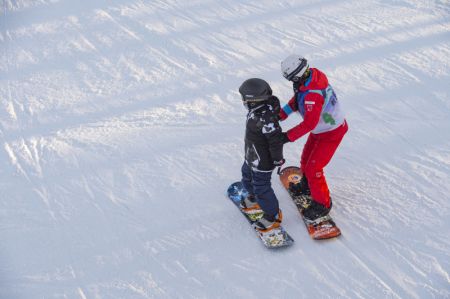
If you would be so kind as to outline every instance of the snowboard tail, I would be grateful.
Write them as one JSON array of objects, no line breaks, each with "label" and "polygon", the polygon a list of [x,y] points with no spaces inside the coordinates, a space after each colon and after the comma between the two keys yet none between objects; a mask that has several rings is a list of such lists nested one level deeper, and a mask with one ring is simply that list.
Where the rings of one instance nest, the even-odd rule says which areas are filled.
[{"label": "snowboard tail", "polygon": [[228,197],[234,204],[244,216],[253,228],[263,243],[266,247],[271,249],[276,248],[284,247],[292,245],[294,241],[290,235],[286,231],[282,226],[278,228],[273,229],[267,232],[261,232],[256,229],[255,222],[263,216],[262,212],[250,215],[243,212],[240,207],[240,201],[248,195],[248,193],[241,182],[235,182],[228,187],[227,193]]},{"label": "snowboard tail", "polygon": [[279,172],[280,180],[282,184],[288,192],[298,209],[304,222],[308,232],[311,237],[316,240],[320,240],[333,238],[337,237],[342,234],[340,230],[330,215],[325,216],[318,219],[313,222],[309,221],[303,217],[303,210],[308,204],[311,199],[309,195],[295,196],[289,189],[289,183],[298,183],[302,177],[302,173],[299,167],[290,166],[283,169]]}]

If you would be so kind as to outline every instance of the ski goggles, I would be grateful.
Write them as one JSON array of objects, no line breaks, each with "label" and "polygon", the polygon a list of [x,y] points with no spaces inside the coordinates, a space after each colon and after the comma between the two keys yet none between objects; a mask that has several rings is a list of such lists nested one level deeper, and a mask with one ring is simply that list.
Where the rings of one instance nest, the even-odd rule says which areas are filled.
[{"label": "ski goggles", "polygon": [[293,76],[290,80],[290,81],[294,82],[298,83],[296,82],[300,82],[302,83],[306,81],[310,75],[310,69],[308,68],[301,77],[295,76]]},{"label": "ski goggles", "polygon": [[250,109],[257,106],[258,104],[263,102],[267,100],[268,98],[268,97],[250,98],[243,95],[241,95],[242,101],[244,106],[248,109]]}]

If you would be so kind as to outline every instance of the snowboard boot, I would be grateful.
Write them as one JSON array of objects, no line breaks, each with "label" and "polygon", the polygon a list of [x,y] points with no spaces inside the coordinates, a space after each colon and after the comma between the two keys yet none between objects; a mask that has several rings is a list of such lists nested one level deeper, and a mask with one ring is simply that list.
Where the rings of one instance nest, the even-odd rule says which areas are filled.
[{"label": "snowboard boot", "polygon": [[290,182],[289,185],[289,191],[291,194],[294,200],[295,204],[303,209],[305,209],[310,205],[312,200],[311,195],[311,193],[306,176],[303,175],[300,181],[301,182],[296,183]]},{"label": "snowboard boot", "polygon": [[264,213],[264,215],[259,220],[255,222],[256,229],[259,231],[264,233],[280,227],[282,219],[282,212],[280,209],[279,212],[275,215],[271,215]]},{"label": "snowboard boot", "polygon": [[303,216],[308,222],[312,223],[316,222],[320,222],[321,218],[326,217],[329,213],[331,209],[332,205],[331,198],[330,200],[330,206],[331,207],[327,208],[323,205],[319,203],[314,200],[311,200],[311,202],[309,206],[303,210]]},{"label": "snowboard boot", "polygon": [[242,199],[240,203],[240,208],[245,214],[249,215],[258,214],[263,212],[256,200],[255,196],[253,194],[249,194],[247,197]]}]

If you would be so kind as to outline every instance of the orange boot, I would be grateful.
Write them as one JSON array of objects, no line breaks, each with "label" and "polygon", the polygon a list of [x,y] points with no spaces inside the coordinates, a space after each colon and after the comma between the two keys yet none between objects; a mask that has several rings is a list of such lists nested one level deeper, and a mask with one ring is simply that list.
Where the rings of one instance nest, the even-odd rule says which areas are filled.
[{"label": "orange boot", "polygon": [[242,199],[240,203],[240,207],[243,212],[248,215],[258,214],[263,212],[261,208],[257,202],[255,196],[251,194],[246,197],[247,198]]},{"label": "orange boot", "polygon": [[280,209],[279,211],[275,216],[264,213],[263,217],[259,219],[259,220],[255,222],[256,228],[258,231],[263,232],[267,232],[279,227],[280,227],[282,220],[282,212]]}]

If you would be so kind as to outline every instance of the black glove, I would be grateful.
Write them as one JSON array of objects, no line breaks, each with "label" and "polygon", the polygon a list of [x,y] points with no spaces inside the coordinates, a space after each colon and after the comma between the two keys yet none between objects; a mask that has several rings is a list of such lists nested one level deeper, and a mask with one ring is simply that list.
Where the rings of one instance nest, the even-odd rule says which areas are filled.
[{"label": "black glove", "polygon": [[275,119],[273,120],[277,122],[281,121],[281,116],[279,114],[275,114],[277,115],[274,115],[273,119]]},{"label": "black glove", "polygon": [[283,132],[282,135],[282,140],[283,144],[285,144],[291,142],[288,137],[286,132]]},{"label": "black glove", "polygon": [[284,158],[278,161],[273,161],[273,163],[276,167],[280,167],[285,163],[285,159]]},{"label": "black glove", "polygon": [[281,105],[279,100],[276,96],[272,96],[271,100],[270,100],[273,105],[273,113],[277,115],[279,114],[281,109]]}]

